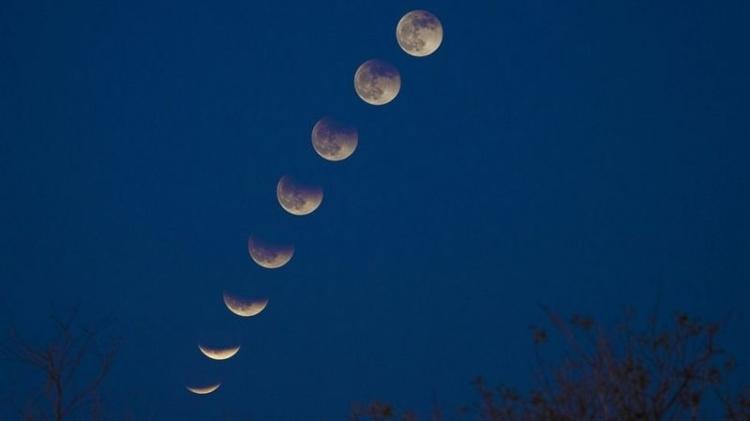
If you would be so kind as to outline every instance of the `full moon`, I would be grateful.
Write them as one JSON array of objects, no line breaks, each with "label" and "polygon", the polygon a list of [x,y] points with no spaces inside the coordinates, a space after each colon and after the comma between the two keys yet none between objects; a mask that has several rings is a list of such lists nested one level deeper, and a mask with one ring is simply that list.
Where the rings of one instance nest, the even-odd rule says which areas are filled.
[{"label": "full moon", "polygon": [[443,29],[441,23],[436,16],[427,11],[421,10],[414,10],[404,15],[399,21],[397,25],[396,34],[398,43],[403,50],[408,54],[417,57],[423,57],[434,53],[439,47],[442,41],[443,35]]},{"label": "full moon", "polygon": [[215,348],[207,347],[202,345],[198,345],[200,351],[207,357],[214,360],[226,360],[234,356],[240,350],[240,346],[237,346],[225,348]]},{"label": "full moon", "polygon": [[355,90],[358,96],[364,101],[372,105],[383,105],[392,101],[399,93],[401,82],[400,74],[394,66],[384,61],[376,59],[371,59],[360,65],[355,74],[354,79]]},{"label": "full moon", "polygon": [[263,268],[272,269],[280,268],[289,262],[292,258],[294,254],[294,246],[290,245],[276,245],[267,243],[251,235],[248,240],[248,251],[251,259]]},{"label": "full moon", "polygon": [[222,385],[219,383],[211,385],[206,386],[198,387],[196,387],[186,386],[186,389],[195,394],[202,395],[206,395],[212,393],[218,389]]},{"label": "full moon", "polygon": [[358,133],[356,127],[339,121],[330,117],[324,117],[315,124],[312,130],[312,142],[314,150],[323,158],[330,161],[340,161],[345,159],[352,155],[357,147],[358,143]]},{"label": "full moon", "polygon": [[243,317],[249,317],[257,315],[264,310],[268,303],[269,299],[264,299],[248,300],[233,296],[226,292],[223,295],[224,302],[229,311],[230,311],[236,315]]},{"label": "full moon", "polygon": [[277,185],[277,199],[284,210],[294,215],[301,216],[310,214],[318,208],[322,201],[323,197],[323,192],[320,187],[304,185],[289,176],[282,176]]}]

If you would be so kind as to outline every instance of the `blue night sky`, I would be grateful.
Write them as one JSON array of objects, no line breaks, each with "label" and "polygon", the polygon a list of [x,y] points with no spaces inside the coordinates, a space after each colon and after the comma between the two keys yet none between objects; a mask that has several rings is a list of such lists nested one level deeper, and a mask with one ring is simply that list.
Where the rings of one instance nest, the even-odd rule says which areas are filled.
[{"label": "blue night sky", "polygon": [[[533,362],[528,325],[545,322],[540,306],[614,320],[630,307],[647,312],[659,303],[667,316],[679,308],[711,319],[733,314],[722,342],[750,365],[750,311],[746,307],[750,269],[750,62],[747,54],[749,3],[745,1],[377,1],[286,2],[165,0],[104,1],[3,0],[0,6],[0,264],[2,320],[11,320],[32,339],[50,334],[49,314],[79,303],[84,321],[115,317],[114,330],[125,340],[104,396],[115,413],[135,412],[138,419],[345,419],[351,402],[381,398],[412,409],[430,406],[434,395],[448,409],[475,399],[469,382],[479,373],[495,384],[528,385]],[[395,40],[395,24],[404,13],[417,7],[433,11],[442,21],[446,36],[438,52],[420,60],[402,53]],[[353,91],[353,74],[358,65],[371,57],[390,61],[402,72],[402,90],[394,102],[380,108],[364,104]],[[310,129],[325,114],[353,122],[359,129],[359,147],[350,159],[337,163],[322,160],[311,148]],[[321,183],[326,193],[322,206],[307,218],[288,215],[276,203],[275,184],[284,173]],[[297,250],[290,264],[277,271],[263,270],[248,259],[247,235],[258,232],[292,238]],[[246,296],[268,295],[269,307],[257,317],[242,320],[226,311],[220,296],[225,289]],[[36,387],[41,381],[25,368],[2,362],[2,396]],[[234,359],[217,363],[200,356],[196,344],[238,340],[243,347]],[[187,393],[185,383],[223,382],[215,395],[200,397]]]}]

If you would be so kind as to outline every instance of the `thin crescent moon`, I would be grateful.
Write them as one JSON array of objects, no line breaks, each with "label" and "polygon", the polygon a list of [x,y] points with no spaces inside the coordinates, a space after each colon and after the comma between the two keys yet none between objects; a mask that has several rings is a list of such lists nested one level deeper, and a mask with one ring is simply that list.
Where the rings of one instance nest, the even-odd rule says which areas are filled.
[{"label": "thin crescent moon", "polygon": [[226,292],[223,295],[223,299],[227,309],[236,315],[243,317],[249,317],[257,315],[264,310],[267,305],[269,300],[265,298],[253,300],[244,300],[233,296]]},{"label": "thin crescent moon", "polygon": [[212,348],[201,345],[198,345],[199,350],[207,357],[214,360],[226,360],[232,357],[237,354],[240,349],[240,345],[226,348]]},{"label": "thin crescent moon", "polygon": [[216,391],[221,386],[221,382],[216,384],[203,387],[196,387],[186,386],[186,389],[191,392],[198,395],[207,395],[212,393]]}]

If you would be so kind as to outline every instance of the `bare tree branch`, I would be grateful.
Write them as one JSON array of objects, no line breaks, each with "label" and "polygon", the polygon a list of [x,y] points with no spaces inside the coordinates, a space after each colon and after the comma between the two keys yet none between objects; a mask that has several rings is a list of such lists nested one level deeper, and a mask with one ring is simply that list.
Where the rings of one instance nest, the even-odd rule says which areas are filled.
[{"label": "bare tree branch", "polygon": [[[551,337],[544,328],[532,327],[534,350],[537,366],[535,373],[536,386],[525,395],[504,387],[494,390],[488,387],[482,378],[477,378],[474,385],[479,396],[478,403],[464,407],[460,414],[473,413],[477,421],[601,421],[640,420],[649,421],[706,419],[704,400],[714,390],[728,420],[750,420],[750,388],[739,395],[719,390],[733,365],[723,349],[716,344],[720,324],[706,323],[681,313],[676,315],[671,325],[660,327],[655,314],[648,319],[646,329],[638,329],[631,314],[616,330],[606,329],[592,319],[578,315],[566,320],[548,309],[542,307],[565,352],[556,364],[549,364],[541,357],[541,348],[551,341]],[[358,406],[360,419],[406,419],[405,415],[399,418],[396,410],[386,403],[377,401],[369,406]]]},{"label": "bare tree branch", "polygon": [[[34,344],[21,336],[13,325],[0,343],[0,356],[5,359],[17,362],[32,367],[45,377],[44,393],[27,401],[27,405],[18,412],[23,419],[33,420],[50,419],[61,421],[70,417],[87,405],[92,405],[92,415],[101,411],[101,388],[111,369],[120,345],[110,340],[103,346],[103,330],[81,327],[77,321],[78,312],[76,308],[64,317],[57,315],[50,318],[55,330],[51,340],[41,344]],[[37,398],[45,394],[49,403],[46,409]],[[95,366],[94,373],[89,373]]]}]

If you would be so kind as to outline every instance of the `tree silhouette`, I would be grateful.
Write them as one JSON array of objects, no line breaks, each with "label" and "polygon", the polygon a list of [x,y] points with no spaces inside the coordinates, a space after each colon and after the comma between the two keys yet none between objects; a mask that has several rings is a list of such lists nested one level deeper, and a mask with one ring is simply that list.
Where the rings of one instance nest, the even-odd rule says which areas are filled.
[{"label": "tree silhouette", "polygon": [[[667,327],[660,327],[655,316],[649,320],[645,329],[636,329],[632,315],[614,329],[607,329],[591,318],[576,315],[566,320],[549,311],[545,310],[565,353],[553,365],[542,358],[542,348],[552,340],[548,329],[531,327],[536,363],[533,389],[526,394],[507,387],[491,388],[479,377],[473,383],[479,396],[479,402],[458,410],[458,418],[488,421],[523,421],[530,420],[557,421],[603,420],[697,420],[722,411],[726,420],[750,420],[750,389],[733,394],[726,376],[735,369],[734,360],[717,343],[720,324],[702,322],[683,313],[678,313]],[[413,413],[400,414],[389,404],[377,401],[369,405],[353,405],[350,420],[417,420]],[[436,410],[428,419],[443,420],[442,414]]]},{"label": "tree silhouette", "polygon": [[117,341],[105,341],[102,334],[102,329],[83,327],[77,320],[77,311],[72,311],[65,317],[51,316],[55,333],[50,340],[40,344],[35,344],[23,337],[14,326],[9,327],[0,344],[0,356],[8,360],[29,366],[44,375],[44,386],[40,393],[30,397],[20,406],[13,403],[22,419],[30,421],[51,419],[59,421],[71,418],[85,408],[89,410],[87,419],[97,420],[102,418],[101,397],[101,387],[112,366],[119,347]]}]

